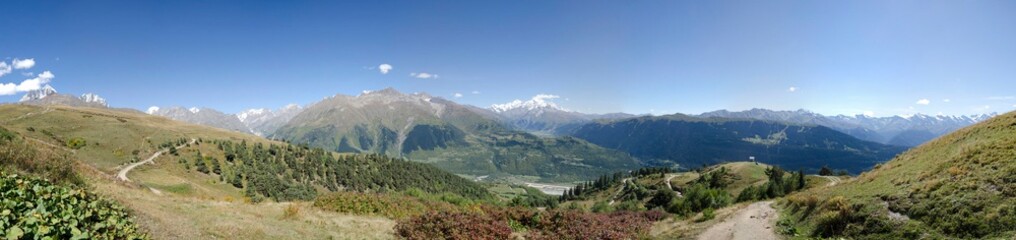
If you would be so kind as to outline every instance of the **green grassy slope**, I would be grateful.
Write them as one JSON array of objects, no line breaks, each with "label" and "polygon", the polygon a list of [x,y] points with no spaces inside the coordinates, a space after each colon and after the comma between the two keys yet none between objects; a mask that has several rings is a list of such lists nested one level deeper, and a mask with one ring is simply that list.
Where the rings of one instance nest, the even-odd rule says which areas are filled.
[{"label": "green grassy slope", "polygon": [[790,212],[805,235],[828,236],[844,235],[859,238],[932,236],[939,235],[964,238],[1011,238],[1016,236],[1016,113],[1009,113],[957,131],[915,148],[855,179],[829,188],[821,188],[788,197]]}]

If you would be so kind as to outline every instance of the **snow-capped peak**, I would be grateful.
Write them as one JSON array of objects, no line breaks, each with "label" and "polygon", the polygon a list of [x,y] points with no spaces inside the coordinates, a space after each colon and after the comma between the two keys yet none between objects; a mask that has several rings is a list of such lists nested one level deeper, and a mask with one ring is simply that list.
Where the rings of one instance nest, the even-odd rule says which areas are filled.
[{"label": "snow-capped peak", "polygon": [[193,113],[196,113],[200,112],[201,109],[200,109],[196,107],[192,107],[188,109],[189,111]]},{"label": "snow-capped peak", "polygon": [[270,112],[270,110],[263,108],[260,108],[256,109],[250,109],[236,114],[237,118],[242,122],[246,122],[246,120],[250,117],[259,116],[265,114],[266,112]]},{"label": "snow-capped peak", "polygon": [[35,90],[28,91],[20,100],[20,102],[23,102],[41,99],[53,94],[55,94],[58,92],[54,88],[47,84],[42,88]]},{"label": "snow-capped peak", "polygon": [[108,105],[105,99],[96,94],[92,93],[86,93],[81,95],[80,99],[85,102],[90,103],[95,103],[100,104],[104,106],[108,106]]},{"label": "snow-capped peak", "polygon": [[533,110],[543,108],[547,108],[565,111],[568,111],[560,107],[555,103],[549,100],[560,98],[560,96],[547,94],[539,94],[526,101],[519,100],[517,99],[507,103],[503,104],[494,104],[489,108],[495,112],[500,113],[512,110],[518,109]]},{"label": "snow-capped peak", "polygon": [[159,111],[160,109],[160,107],[156,106],[152,106],[148,108],[146,112],[148,114],[153,115]]}]

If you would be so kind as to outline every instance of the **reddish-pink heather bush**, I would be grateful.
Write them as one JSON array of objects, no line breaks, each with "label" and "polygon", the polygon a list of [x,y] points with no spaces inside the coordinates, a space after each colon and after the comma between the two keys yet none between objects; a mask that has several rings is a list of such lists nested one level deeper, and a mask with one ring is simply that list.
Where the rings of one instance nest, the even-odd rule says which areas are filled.
[{"label": "reddish-pink heather bush", "polygon": [[400,222],[396,227],[396,231],[398,235],[406,239],[475,239],[484,240],[509,239],[512,233],[511,229],[504,220],[494,218],[490,215],[479,213],[430,212],[426,214],[408,219]]},{"label": "reddish-pink heather bush", "polygon": [[524,234],[527,239],[637,239],[645,235],[653,222],[665,218],[666,214],[658,211],[636,212],[593,213],[559,210],[541,211],[522,208],[507,208],[483,207],[479,213],[455,213],[433,212],[401,221],[396,227],[397,234],[408,239],[507,239],[511,233],[510,220],[524,227]]}]

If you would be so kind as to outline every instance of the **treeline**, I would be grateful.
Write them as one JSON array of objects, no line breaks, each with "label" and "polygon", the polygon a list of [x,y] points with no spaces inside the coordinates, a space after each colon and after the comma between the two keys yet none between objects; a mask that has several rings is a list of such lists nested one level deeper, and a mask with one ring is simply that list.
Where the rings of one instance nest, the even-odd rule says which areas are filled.
[{"label": "treeline", "polygon": [[254,201],[259,201],[264,197],[270,198],[276,201],[301,200],[311,200],[318,195],[317,189],[323,188],[332,191],[383,192],[402,191],[413,189],[419,189],[431,193],[450,193],[471,199],[487,199],[491,196],[486,189],[472,182],[429,165],[376,154],[363,154],[337,155],[319,148],[313,148],[288,144],[282,145],[216,140],[212,142],[223,155],[217,155],[197,152],[192,156],[185,156],[179,161],[189,168],[192,166],[201,173],[218,175],[221,181],[229,183],[235,187],[244,189],[245,195]]},{"label": "treeline", "polygon": [[649,167],[645,168],[642,168],[628,172],[619,172],[606,175],[602,175],[595,180],[581,183],[574,187],[567,189],[559,199],[561,202],[565,201],[585,199],[588,195],[598,191],[605,190],[627,178],[631,177],[636,178],[656,174],[663,175],[667,173],[674,173],[673,169],[665,167]]}]

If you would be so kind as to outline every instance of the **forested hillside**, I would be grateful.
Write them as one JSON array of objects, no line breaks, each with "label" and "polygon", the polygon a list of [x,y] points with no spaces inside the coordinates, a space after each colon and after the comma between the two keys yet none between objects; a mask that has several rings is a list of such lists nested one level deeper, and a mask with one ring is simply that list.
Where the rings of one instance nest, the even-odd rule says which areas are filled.
[{"label": "forested hillside", "polygon": [[[316,186],[331,191],[349,191],[372,192],[404,191],[410,189],[419,189],[432,193],[441,193],[448,192],[475,199],[483,199],[492,197],[487,190],[472,182],[429,165],[375,154],[349,154],[339,155],[317,148],[284,144],[275,144],[267,145],[259,143],[252,144],[222,140],[210,141],[221,151],[214,154],[199,152],[192,158],[198,172],[220,175],[220,179],[239,188],[243,187],[247,196],[255,199],[261,196],[270,197],[277,201],[296,199],[307,200],[313,199],[317,194]],[[183,163],[187,161],[185,156]]]},{"label": "forested hillside", "polygon": [[716,118],[700,118],[677,114],[657,117],[643,117],[614,121],[603,121],[585,125],[576,130],[573,135],[604,147],[622,150],[657,165],[679,164],[687,169],[729,161],[742,161],[754,156],[757,161],[793,170],[802,169],[809,172],[815,172],[824,166],[858,173],[890,158],[903,150],[903,148],[859,140],[850,136],[822,126],[799,126],[766,121]]}]

